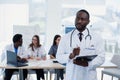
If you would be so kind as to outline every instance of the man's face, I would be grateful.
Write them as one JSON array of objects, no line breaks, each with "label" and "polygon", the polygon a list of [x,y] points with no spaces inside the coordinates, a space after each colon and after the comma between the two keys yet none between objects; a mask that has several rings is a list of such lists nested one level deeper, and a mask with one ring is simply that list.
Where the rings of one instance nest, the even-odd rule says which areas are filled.
[{"label": "man's face", "polygon": [[22,46],[23,41],[22,38],[18,41],[18,45],[21,46]]},{"label": "man's face", "polygon": [[78,12],[76,16],[75,23],[75,27],[76,25],[77,30],[81,32],[84,31],[89,22],[89,20],[88,15],[84,12]]}]

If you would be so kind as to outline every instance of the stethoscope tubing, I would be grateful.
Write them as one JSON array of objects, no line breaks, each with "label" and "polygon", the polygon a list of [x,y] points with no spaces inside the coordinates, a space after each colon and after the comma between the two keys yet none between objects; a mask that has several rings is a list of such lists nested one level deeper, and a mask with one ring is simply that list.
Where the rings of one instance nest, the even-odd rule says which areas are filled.
[{"label": "stethoscope tubing", "polygon": [[[91,36],[88,28],[86,28],[88,33],[85,37],[85,39],[86,41],[88,37],[89,37],[91,41],[92,37],[93,36]],[[74,32],[76,29],[74,29],[71,34],[70,37],[70,47],[72,47],[72,36]]]}]

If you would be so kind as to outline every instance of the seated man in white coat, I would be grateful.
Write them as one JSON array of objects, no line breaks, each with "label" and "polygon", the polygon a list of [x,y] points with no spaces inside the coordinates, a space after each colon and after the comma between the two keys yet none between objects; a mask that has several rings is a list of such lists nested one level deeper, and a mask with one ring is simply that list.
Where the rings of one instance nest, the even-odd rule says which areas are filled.
[{"label": "seated man in white coat", "polygon": [[[6,46],[3,52],[3,54],[6,54],[7,51],[12,51],[15,52],[15,54],[17,54],[18,57],[17,56],[18,60],[21,60],[21,59],[25,61],[26,59],[24,58],[25,57],[25,53],[24,52],[25,52],[25,50],[24,47],[22,46],[23,41],[22,41],[22,35],[21,34],[16,34],[13,36],[13,44],[10,44]],[[5,69],[5,77],[4,80],[10,80],[14,71],[19,71],[17,69]],[[23,78],[24,78],[24,80],[25,80],[25,78],[27,78],[27,70],[26,69],[23,70]],[[5,61],[7,58],[5,58]],[[6,61],[6,63],[8,62]],[[7,57],[7,56],[6,56]]]},{"label": "seated man in white coat", "polygon": [[[58,49],[56,56],[57,60],[61,63],[66,63],[66,75],[65,80],[97,80],[97,75],[96,68],[103,64],[105,59],[104,44],[102,38],[97,34],[93,32],[90,32],[90,31],[87,27],[90,21],[90,17],[89,13],[85,10],[84,9],[77,12],[75,22],[75,26],[76,28],[62,37],[59,44]],[[98,55],[91,61],[89,61],[85,59],[76,60],[76,57],[81,56],[86,56],[89,55]]]}]

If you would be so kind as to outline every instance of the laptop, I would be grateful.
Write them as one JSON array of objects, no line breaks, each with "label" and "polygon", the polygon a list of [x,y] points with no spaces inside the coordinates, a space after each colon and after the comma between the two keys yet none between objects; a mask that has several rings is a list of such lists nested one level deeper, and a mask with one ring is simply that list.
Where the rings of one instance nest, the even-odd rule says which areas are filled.
[{"label": "laptop", "polygon": [[11,51],[7,51],[7,64],[13,66],[17,67],[28,66],[28,64],[23,62],[18,62],[17,59],[17,54],[16,53]]}]

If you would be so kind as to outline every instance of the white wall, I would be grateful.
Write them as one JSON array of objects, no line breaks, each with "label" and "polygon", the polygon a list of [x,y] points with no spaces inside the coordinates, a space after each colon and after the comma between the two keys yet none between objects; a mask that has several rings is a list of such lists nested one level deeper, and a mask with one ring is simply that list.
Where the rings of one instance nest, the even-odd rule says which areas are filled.
[{"label": "white wall", "polygon": [[29,16],[28,12],[29,8],[28,4],[0,4],[0,35],[1,39],[0,37],[0,42],[3,41],[7,41],[11,40],[11,39],[13,35],[13,27],[12,29],[13,25],[18,25],[20,25],[18,24],[23,25],[27,25],[28,23]]},{"label": "white wall", "polygon": [[45,38],[46,42],[45,40],[46,43],[45,44],[46,50],[47,52],[52,44],[54,35],[59,34],[60,34],[61,28],[61,8],[62,4],[60,3],[63,1],[59,0],[51,0],[53,1],[49,0],[47,2],[47,17],[46,32],[46,37],[45,35],[46,39]]}]

